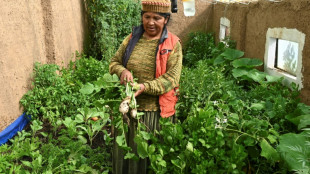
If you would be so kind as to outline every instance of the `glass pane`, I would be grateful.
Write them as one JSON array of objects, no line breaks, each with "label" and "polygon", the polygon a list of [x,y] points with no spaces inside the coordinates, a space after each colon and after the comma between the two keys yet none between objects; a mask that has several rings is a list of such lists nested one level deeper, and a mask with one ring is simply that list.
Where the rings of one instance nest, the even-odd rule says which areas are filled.
[{"label": "glass pane", "polygon": [[279,39],[278,40],[278,50],[277,64],[277,68],[281,69],[287,72],[296,76],[297,65],[298,61],[298,43],[290,41]]},{"label": "glass pane", "polygon": [[224,38],[228,36],[229,36],[229,28],[225,25],[221,24],[220,27],[220,40],[226,39]]},{"label": "glass pane", "polygon": [[226,29],[227,27],[226,26],[221,24],[220,27],[220,40],[223,40],[225,38],[226,34]]}]

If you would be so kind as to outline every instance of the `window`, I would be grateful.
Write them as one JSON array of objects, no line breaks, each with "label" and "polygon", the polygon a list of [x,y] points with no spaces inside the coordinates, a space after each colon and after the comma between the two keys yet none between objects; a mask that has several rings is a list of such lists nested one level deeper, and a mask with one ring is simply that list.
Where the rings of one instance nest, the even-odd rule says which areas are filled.
[{"label": "window", "polygon": [[220,20],[220,28],[219,37],[220,41],[224,40],[226,37],[230,36],[230,21],[226,18],[222,17]]},{"label": "window", "polygon": [[298,52],[298,48],[299,44],[295,42],[285,40],[281,39],[277,39],[276,49],[275,62],[275,67],[296,77],[297,73]]},{"label": "window", "polygon": [[268,29],[266,37],[266,49],[264,61],[265,65],[264,69],[268,74],[278,76],[284,77],[284,84],[288,86],[293,82],[299,85],[299,89],[303,88],[302,81],[302,51],[304,46],[305,38],[305,34],[302,33],[295,29],[277,28]]}]

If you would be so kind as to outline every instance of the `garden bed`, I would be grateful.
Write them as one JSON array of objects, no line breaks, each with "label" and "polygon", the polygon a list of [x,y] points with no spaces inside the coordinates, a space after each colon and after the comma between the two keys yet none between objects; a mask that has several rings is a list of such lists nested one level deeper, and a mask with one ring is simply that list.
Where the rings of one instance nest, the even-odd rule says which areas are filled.
[{"label": "garden bed", "polygon": [[[116,138],[117,143],[127,152],[126,158],[150,158],[150,170],[160,173],[211,173],[215,171],[219,173],[264,173],[287,172],[294,170],[301,173],[308,171],[309,163],[308,149],[309,131],[305,128],[309,125],[308,116],[310,112],[309,106],[299,102],[299,92],[293,84],[291,89],[281,85],[281,78],[272,77],[254,68],[263,64],[259,60],[242,58],[243,52],[233,49],[223,43],[215,46],[212,34],[192,33],[190,47],[185,45],[184,54],[184,65],[181,78],[179,101],[177,105],[177,123],[171,123],[161,119],[162,131],[155,135],[147,132],[144,127],[140,126],[135,140],[138,145],[138,154],[133,154],[126,144],[123,134]],[[35,64],[33,89],[26,94],[21,101],[27,113],[32,116],[32,122],[26,130],[21,132],[8,143],[0,147],[1,161],[0,172],[9,173],[8,171],[40,173],[70,173],[75,172],[111,173],[111,153],[113,138],[111,134],[111,126],[115,125],[118,130],[126,131],[126,124],[118,110],[119,104],[124,95],[125,87],[120,85],[118,77],[107,73],[108,65],[105,61],[101,61],[81,56],[77,61],[73,62],[66,68],[51,64]],[[203,50],[201,45],[210,45],[213,49]],[[305,161],[291,161],[292,157]],[[91,117],[99,117],[96,122]],[[299,147],[298,149],[289,148],[290,146]]]}]

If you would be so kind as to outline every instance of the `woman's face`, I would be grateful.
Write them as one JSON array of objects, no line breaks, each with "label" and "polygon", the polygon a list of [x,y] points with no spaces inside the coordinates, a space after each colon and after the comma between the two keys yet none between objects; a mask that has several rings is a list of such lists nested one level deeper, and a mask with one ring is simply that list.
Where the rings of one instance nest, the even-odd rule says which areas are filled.
[{"label": "woman's face", "polygon": [[166,19],[162,16],[154,12],[145,12],[142,16],[143,25],[145,32],[145,36],[149,39],[159,39],[163,30],[165,24],[167,24],[168,19]]}]

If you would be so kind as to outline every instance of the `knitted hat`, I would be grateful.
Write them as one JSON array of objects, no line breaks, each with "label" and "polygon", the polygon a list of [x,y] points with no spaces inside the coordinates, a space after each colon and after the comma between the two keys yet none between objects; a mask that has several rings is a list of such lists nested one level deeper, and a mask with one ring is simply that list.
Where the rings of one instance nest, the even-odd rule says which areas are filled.
[{"label": "knitted hat", "polygon": [[165,13],[170,13],[171,11],[171,4],[170,0],[142,0],[142,11],[154,12]]}]

